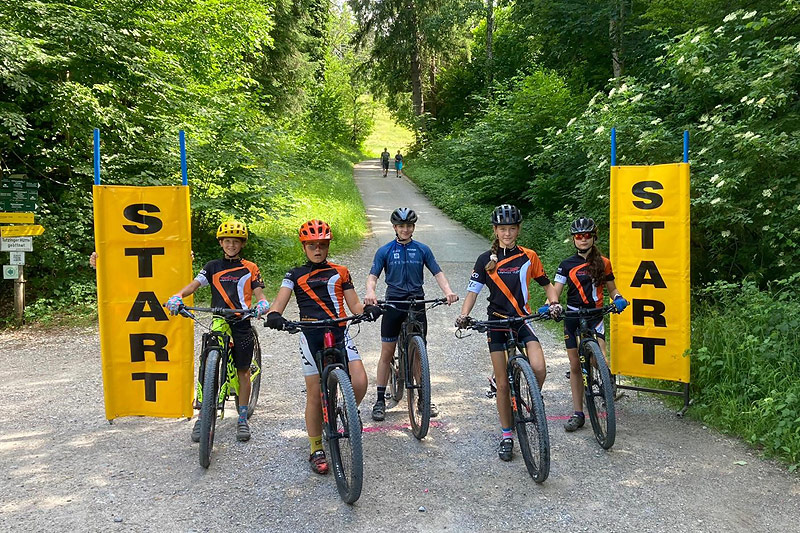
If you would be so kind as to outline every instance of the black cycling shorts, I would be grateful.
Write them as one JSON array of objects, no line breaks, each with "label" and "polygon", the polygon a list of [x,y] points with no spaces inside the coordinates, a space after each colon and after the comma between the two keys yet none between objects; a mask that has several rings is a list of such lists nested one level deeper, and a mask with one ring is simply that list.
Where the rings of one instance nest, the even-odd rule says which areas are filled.
[{"label": "black cycling shorts", "polygon": [[[387,307],[382,315],[381,328],[381,342],[396,342],[400,332],[402,324],[408,314],[409,304],[391,304],[398,308]],[[423,329],[423,338],[426,338],[427,332],[427,319],[424,304],[416,304],[414,308],[420,312],[416,312],[416,318],[421,322]]]},{"label": "black cycling shorts", "polygon": [[[564,334],[565,344],[567,349],[573,349],[578,347],[577,340],[577,330],[579,326],[579,318],[564,318]],[[594,328],[597,337],[601,339],[605,339],[604,330],[604,325],[603,316],[587,318],[587,324],[590,328]]]},{"label": "black cycling shorts", "polygon": [[249,320],[239,322],[229,323],[231,330],[234,344],[233,347],[233,356],[235,367],[240,370],[248,369],[252,360],[254,345],[253,337],[254,333]]},{"label": "black cycling shorts", "polygon": [[[504,351],[509,337],[510,328],[504,326],[503,328],[491,329],[487,332],[487,340],[490,352]],[[528,321],[518,325],[514,325],[514,334],[516,341],[525,345],[531,341],[540,342],[534,331],[531,322]]]}]

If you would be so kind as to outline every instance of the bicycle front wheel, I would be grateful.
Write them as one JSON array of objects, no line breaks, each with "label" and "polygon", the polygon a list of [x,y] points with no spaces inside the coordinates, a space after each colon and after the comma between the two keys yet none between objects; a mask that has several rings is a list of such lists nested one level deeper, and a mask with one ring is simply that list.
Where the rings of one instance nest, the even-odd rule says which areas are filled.
[{"label": "bicycle front wheel", "polygon": [[587,386],[585,390],[587,409],[596,439],[602,448],[609,449],[614,445],[616,433],[616,426],[615,407],[611,374],[604,356],[597,342],[589,340],[582,344],[587,367]]},{"label": "bicycle front wheel", "polygon": [[217,400],[219,392],[220,352],[217,348],[208,351],[205,367],[205,373],[203,377],[203,401],[200,412],[200,428],[199,457],[200,465],[204,468],[209,468],[211,452],[213,447],[215,428],[217,417]]},{"label": "bicycle front wheel", "polygon": [[550,448],[548,427],[543,403],[539,386],[529,362],[521,358],[513,359],[511,371],[513,383],[513,389],[512,405],[519,444],[528,472],[535,482],[540,483],[546,480],[549,474],[550,462]]},{"label": "bicycle front wheel", "polygon": [[361,423],[353,389],[347,373],[342,368],[335,368],[328,376],[327,384],[328,394],[328,430],[327,435],[334,475],[340,496],[346,503],[351,504],[358,500],[361,494],[363,479],[363,461],[361,431]]},{"label": "bicycle front wheel", "polygon": [[[247,419],[251,417],[256,407],[258,401],[261,381],[262,363],[262,357],[260,345],[256,329],[252,327],[253,343],[253,353],[250,365],[251,381],[251,390],[248,405]],[[239,404],[239,398],[237,395],[236,400],[236,408],[238,414]]]},{"label": "bicycle front wheel", "polygon": [[429,427],[431,407],[431,390],[429,365],[426,346],[421,336],[413,334],[408,345],[408,367],[410,371],[407,400],[412,432],[415,437],[421,440],[427,435]]}]

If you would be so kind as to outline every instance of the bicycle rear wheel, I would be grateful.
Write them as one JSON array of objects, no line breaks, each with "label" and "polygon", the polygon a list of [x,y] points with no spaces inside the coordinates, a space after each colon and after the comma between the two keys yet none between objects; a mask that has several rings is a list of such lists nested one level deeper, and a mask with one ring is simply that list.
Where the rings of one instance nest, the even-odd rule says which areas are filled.
[{"label": "bicycle rear wheel", "polygon": [[589,340],[582,343],[587,369],[587,384],[585,395],[588,412],[596,439],[602,448],[610,449],[615,442],[616,430],[615,407],[611,375],[604,356],[597,342]]},{"label": "bicycle rear wheel", "polygon": [[204,469],[209,467],[217,417],[217,400],[219,392],[220,353],[219,349],[210,349],[207,355],[203,380],[203,401],[200,412],[200,427],[199,458],[200,464]]},{"label": "bicycle rear wheel", "polygon": [[420,440],[426,436],[429,428],[431,395],[430,372],[426,346],[421,336],[413,335],[409,340],[407,358],[410,371],[407,400],[412,432],[415,437]]},{"label": "bicycle rear wheel", "polygon": [[536,483],[541,483],[546,480],[549,474],[550,462],[550,448],[548,427],[544,408],[538,383],[528,360],[517,358],[512,361],[511,369],[514,389],[512,403],[518,439],[527,470]]},{"label": "bicycle rear wheel", "polygon": [[[262,357],[260,345],[256,329],[252,327],[253,343],[253,353],[250,365],[251,379],[251,390],[249,400],[247,404],[248,408],[247,419],[251,417],[256,407],[258,401],[260,389],[262,366]],[[239,399],[236,395],[236,409],[238,414],[239,403]]]},{"label": "bicycle rear wheel", "polygon": [[336,368],[328,376],[327,384],[328,390],[328,421],[329,427],[326,435],[329,441],[330,455],[338,491],[342,499],[348,504],[352,504],[360,497],[363,480],[363,461],[361,431],[361,423],[354,394],[350,380],[344,369]]}]

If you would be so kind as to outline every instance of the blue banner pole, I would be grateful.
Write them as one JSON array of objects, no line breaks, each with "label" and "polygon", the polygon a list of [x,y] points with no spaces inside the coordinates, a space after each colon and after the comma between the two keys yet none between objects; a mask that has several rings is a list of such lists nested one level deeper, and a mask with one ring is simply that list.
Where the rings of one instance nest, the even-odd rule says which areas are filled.
[{"label": "blue banner pole", "polygon": [[100,132],[98,128],[94,128],[94,184],[99,186],[101,182],[100,177]]},{"label": "blue banner pole", "polygon": [[187,187],[188,183],[187,161],[186,159],[185,136],[185,131],[180,129],[179,133],[180,153],[181,168],[182,178],[182,185]]},{"label": "blue banner pole", "polygon": [[683,142],[683,162],[688,164],[689,160],[689,131],[684,129]]},{"label": "blue banner pole", "polygon": [[615,128],[611,128],[611,166],[616,166],[617,156],[616,130]]}]

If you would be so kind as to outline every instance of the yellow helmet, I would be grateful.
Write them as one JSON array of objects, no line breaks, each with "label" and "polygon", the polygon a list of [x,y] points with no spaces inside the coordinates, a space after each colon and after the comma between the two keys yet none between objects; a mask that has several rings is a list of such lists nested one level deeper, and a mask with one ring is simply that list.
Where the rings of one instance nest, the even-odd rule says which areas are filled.
[{"label": "yellow helmet", "polygon": [[222,223],[219,227],[216,234],[216,238],[220,239],[228,237],[243,239],[245,242],[248,238],[248,233],[247,226],[243,223],[235,220],[231,220]]}]

